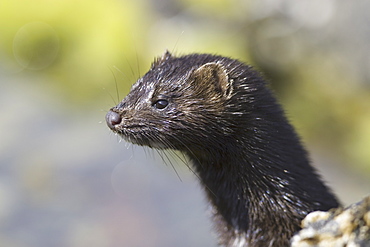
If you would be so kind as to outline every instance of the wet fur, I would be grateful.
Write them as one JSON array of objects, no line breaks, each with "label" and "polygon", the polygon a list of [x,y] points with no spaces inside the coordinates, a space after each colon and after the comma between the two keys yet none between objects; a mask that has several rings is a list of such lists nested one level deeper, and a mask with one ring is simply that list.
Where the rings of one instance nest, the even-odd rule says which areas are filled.
[{"label": "wet fur", "polygon": [[[132,143],[160,149],[174,149],[182,151],[191,159],[194,169],[198,176],[213,207],[215,225],[219,234],[219,244],[225,246],[287,246],[291,237],[299,228],[301,219],[310,212],[316,210],[326,210],[339,206],[336,198],[324,184],[310,164],[308,156],[294,130],[285,117],[281,108],[260,74],[247,65],[229,58],[205,54],[194,54],[178,57],[166,52],[162,57],[157,59],[147,73],[133,85],[130,93],[107,116],[108,125],[113,113],[121,122],[110,125],[111,129]],[[155,108],[156,102],[163,99],[169,103],[164,109]]]}]

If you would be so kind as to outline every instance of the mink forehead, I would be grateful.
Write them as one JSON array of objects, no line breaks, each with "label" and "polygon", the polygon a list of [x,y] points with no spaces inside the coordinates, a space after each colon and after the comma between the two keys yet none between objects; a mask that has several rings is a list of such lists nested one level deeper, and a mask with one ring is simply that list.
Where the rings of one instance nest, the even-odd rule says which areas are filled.
[{"label": "mink forehead", "polygon": [[[216,63],[222,65],[228,75],[228,78],[232,81],[249,77],[258,77],[257,74],[250,70],[250,66],[244,65],[237,60],[233,60],[229,58],[215,55],[205,54],[192,54],[183,56],[177,57],[171,55],[155,61],[152,65],[151,69],[134,85],[132,89],[141,89],[145,88],[145,92],[150,94],[154,98],[164,95],[170,96],[168,93],[182,94],[185,90],[189,88],[189,79],[194,71],[205,64],[210,63]],[[248,83],[248,81],[243,79],[244,83]]]},{"label": "mink forehead", "polygon": [[187,56],[175,57],[170,57],[160,62],[154,64],[150,70],[143,78],[144,82],[158,83],[159,82],[171,85],[176,81],[177,83],[181,82],[185,83],[191,73],[203,65],[210,62],[219,63],[227,67],[229,62],[227,58],[206,54],[192,54]]}]

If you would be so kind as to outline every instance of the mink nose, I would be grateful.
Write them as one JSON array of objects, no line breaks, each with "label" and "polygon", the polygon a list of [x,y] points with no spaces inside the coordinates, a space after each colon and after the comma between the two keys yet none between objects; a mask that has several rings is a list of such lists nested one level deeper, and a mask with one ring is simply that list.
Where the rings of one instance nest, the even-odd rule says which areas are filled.
[{"label": "mink nose", "polygon": [[113,130],[114,128],[115,130],[115,125],[116,125],[120,124],[122,120],[121,116],[117,113],[113,111],[109,111],[106,115],[106,121],[109,128]]}]

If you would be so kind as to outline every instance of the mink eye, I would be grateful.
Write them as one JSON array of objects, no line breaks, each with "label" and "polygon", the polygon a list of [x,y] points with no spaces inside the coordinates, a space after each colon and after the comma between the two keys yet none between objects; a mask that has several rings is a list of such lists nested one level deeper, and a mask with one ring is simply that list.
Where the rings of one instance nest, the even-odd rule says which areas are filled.
[{"label": "mink eye", "polygon": [[168,101],[163,99],[159,100],[158,100],[152,105],[158,109],[163,109],[168,105]]}]

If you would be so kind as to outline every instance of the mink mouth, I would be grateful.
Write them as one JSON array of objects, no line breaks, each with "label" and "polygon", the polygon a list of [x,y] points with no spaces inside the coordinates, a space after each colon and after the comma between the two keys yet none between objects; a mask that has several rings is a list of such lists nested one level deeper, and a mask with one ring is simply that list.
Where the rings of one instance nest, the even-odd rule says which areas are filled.
[{"label": "mink mouth", "polygon": [[115,132],[125,140],[131,143],[142,146],[147,146],[151,148],[162,149],[168,149],[169,147],[164,143],[166,142],[160,141],[164,138],[159,137],[162,135],[154,128],[146,125],[140,124],[133,124],[131,125],[123,125],[117,126],[115,130],[113,131]]},{"label": "mink mouth", "polygon": [[118,131],[120,130],[118,129],[123,129],[131,131],[142,131],[146,129],[149,129],[148,126],[147,126],[143,124],[135,124],[127,125],[123,124],[119,126],[117,126]]},{"label": "mink mouth", "polygon": [[150,127],[140,124],[135,124],[129,125],[122,124],[115,126],[115,127],[113,131],[120,135],[121,136],[126,139],[127,138],[134,137],[135,139],[137,138],[144,139],[144,137],[147,137],[147,133],[150,132]]}]

